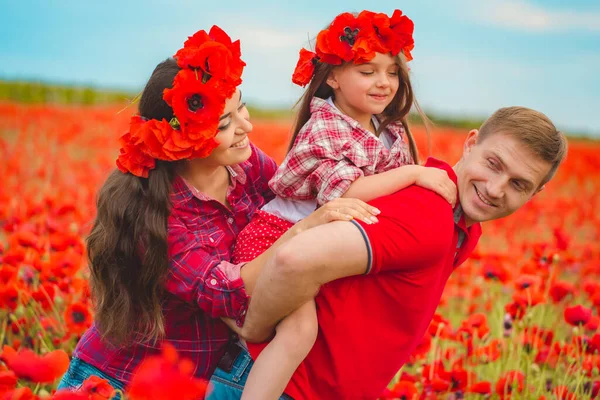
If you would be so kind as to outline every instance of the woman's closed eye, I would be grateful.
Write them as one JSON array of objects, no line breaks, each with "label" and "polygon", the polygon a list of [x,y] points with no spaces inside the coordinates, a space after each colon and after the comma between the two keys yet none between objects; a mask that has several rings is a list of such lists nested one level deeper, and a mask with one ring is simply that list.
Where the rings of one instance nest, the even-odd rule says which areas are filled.
[{"label": "woman's closed eye", "polygon": [[[228,121],[227,123],[218,127],[218,130],[221,131],[226,130],[230,127],[232,118],[230,115],[227,119]],[[246,106],[246,102],[244,102],[240,104],[236,111],[239,112],[243,110]]]},{"label": "woman's closed eye", "polygon": [[228,123],[227,121],[227,124],[219,126],[218,129],[220,131],[221,131],[225,130],[229,128],[231,124],[231,120],[230,118]]}]

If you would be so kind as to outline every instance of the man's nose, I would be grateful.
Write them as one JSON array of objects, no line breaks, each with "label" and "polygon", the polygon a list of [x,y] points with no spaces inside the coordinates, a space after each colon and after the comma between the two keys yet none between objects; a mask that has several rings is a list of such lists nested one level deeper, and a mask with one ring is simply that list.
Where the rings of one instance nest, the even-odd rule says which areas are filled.
[{"label": "man's nose", "polygon": [[502,177],[497,178],[492,180],[489,180],[486,186],[487,192],[488,195],[493,198],[502,198],[504,194],[506,185],[508,184],[508,180]]}]

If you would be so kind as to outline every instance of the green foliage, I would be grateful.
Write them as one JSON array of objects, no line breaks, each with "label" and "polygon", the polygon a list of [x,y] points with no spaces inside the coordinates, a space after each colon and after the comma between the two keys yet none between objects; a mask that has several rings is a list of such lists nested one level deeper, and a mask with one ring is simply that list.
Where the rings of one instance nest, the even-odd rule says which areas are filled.
[{"label": "green foliage", "polygon": [[39,104],[48,103],[89,105],[119,103],[125,102],[135,97],[134,93],[122,91],[106,90],[96,89],[89,87],[83,87],[60,85],[55,85],[38,82],[28,82],[0,80],[0,101],[10,101],[29,104]]}]

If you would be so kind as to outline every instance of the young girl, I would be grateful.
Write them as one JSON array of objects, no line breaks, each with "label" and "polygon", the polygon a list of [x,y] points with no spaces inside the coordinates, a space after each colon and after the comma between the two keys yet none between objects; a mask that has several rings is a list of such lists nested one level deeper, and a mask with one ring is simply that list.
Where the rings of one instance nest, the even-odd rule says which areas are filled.
[{"label": "young girl", "polygon": [[[365,11],[357,15],[346,13],[338,15],[328,28],[318,33],[315,53],[303,49],[292,80],[296,83],[308,87],[302,98],[288,155],[271,180],[269,185],[277,197],[259,210],[238,237],[232,260],[236,263],[252,260],[266,250],[294,224],[328,201],[340,197],[353,197],[366,201],[390,194],[414,184],[436,191],[454,206],[456,199],[456,187],[443,170],[419,167],[415,142],[406,123],[412,104],[420,111],[414,97],[406,64],[411,59],[413,22],[396,9],[392,16]],[[255,361],[241,399],[273,399],[280,396],[293,373],[312,347],[318,331],[314,301],[310,302],[285,318],[278,326],[274,339],[266,346],[247,344]]]}]

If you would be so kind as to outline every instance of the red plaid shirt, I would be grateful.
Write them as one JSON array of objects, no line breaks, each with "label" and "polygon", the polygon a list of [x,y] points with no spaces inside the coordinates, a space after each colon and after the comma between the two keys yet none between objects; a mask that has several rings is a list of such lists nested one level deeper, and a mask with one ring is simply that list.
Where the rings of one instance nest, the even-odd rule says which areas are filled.
[{"label": "red plaid shirt", "polygon": [[395,140],[389,151],[376,136],[362,127],[357,121],[345,115],[322,99],[315,97],[311,102],[311,118],[301,129],[292,148],[270,182],[270,187],[277,196],[297,200],[316,199],[319,205],[342,196],[358,177],[373,175],[404,165],[413,163],[407,143],[404,138],[404,128],[400,122],[388,125],[387,129]]},{"label": "red plaid shirt", "polygon": [[[166,340],[175,346],[180,355],[191,360],[195,366],[194,375],[198,377],[209,378],[223,354],[227,343],[233,335],[219,317],[228,317],[240,321],[244,317],[248,300],[240,274],[241,264],[234,265],[228,262],[237,235],[246,225],[256,210],[274,197],[267,185],[276,168],[276,163],[253,145],[251,159],[230,169],[233,182],[227,193],[227,199],[233,210],[228,209],[217,201],[199,192],[178,176],[174,182],[171,198],[173,207],[168,223],[169,271],[166,280],[166,292],[163,302],[163,313],[165,318]],[[138,342],[119,348],[102,341],[98,329],[93,324],[79,341],[73,355],[127,384],[132,379],[132,373],[144,358],[159,352],[160,346]]]}]

